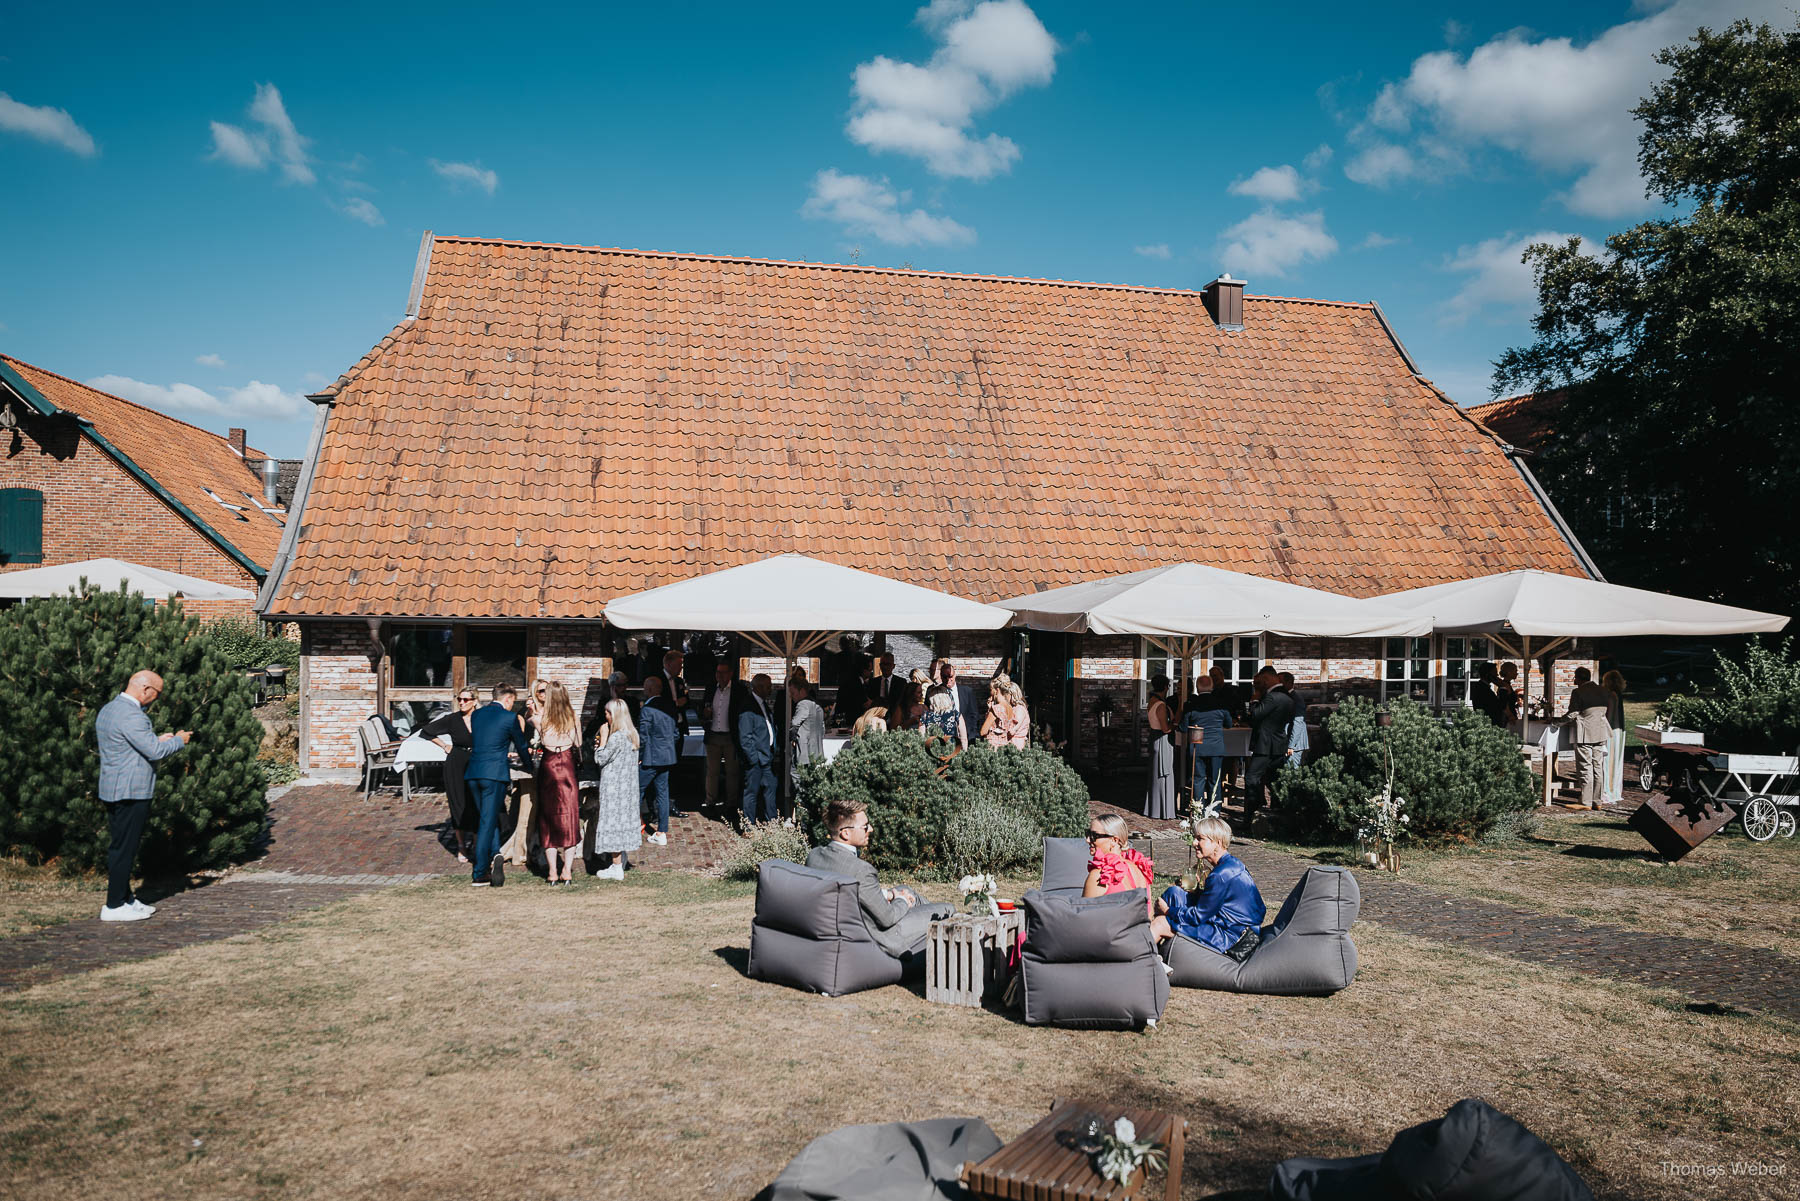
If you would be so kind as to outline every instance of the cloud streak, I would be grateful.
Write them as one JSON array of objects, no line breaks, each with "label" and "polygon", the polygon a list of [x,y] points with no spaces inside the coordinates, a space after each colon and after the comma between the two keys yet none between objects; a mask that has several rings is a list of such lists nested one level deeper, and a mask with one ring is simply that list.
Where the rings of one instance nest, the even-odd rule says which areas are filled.
[{"label": "cloud streak", "polygon": [[[1465,282],[1445,305],[1439,324],[1455,326],[1466,324],[1470,318],[1489,310],[1500,310],[1502,316],[1511,319],[1535,306],[1538,298],[1532,271],[1521,259],[1526,248],[1537,243],[1564,244],[1572,234],[1546,231],[1522,237],[1509,234],[1460,247],[1445,263],[1445,270],[1466,276]],[[1583,241],[1582,250],[1591,250],[1591,244]]]},{"label": "cloud streak", "polygon": [[929,213],[922,208],[904,209],[911,195],[894,191],[886,181],[827,169],[816,174],[810,194],[800,211],[805,218],[835,222],[849,233],[873,237],[893,245],[944,245],[974,243],[974,231],[949,218]]},{"label": "cloud streak", "polygon": [[287,112],[278,88],[272,83],[258,84],[247,112],[254,129],[217,121],[210,122],[213,145],[212,158],[241,168],[259,171],[275,165],[284,181],[309,186],[317,181],[307,151],[310,140],[299,133]]},{"label": "cloud streak", "polygon": [[0,91],[0,129],[19,134],[53,145],[59,146],[82,157],[94,157],[99,151],[91,134],[76,122],[66,110],[49,106],[30,106],[15,100],[5,93]]},{"label": "cloud streak", "polygon": [[1230,194],[1248,196],[1269,203],[1291,202],[1300,198],[1308,183],[1292,165],[1262,166],[1247,178],[1235,180],[1228,188]]},{"label": "cloud streak", "polygon": [[301,416],[310,406],[300,394],[284,391],[275,385],[253,380],[239,388],[229,388],[220,396],[186,383],[176,383],[165,387],[122,376],[108,374],[86,381],[89,386],[165,413],[237,420],[248,419],[288,420]]},{"label": "cloud streak", "polygon": [[1338,250],[1338,242],[1326,231],[1323,211],[1289,215],[1266,207],[1222,232],[1216,252],[1225,270],[1249,276],[1261,274],[1279,277],[1304,262],[1326,258]]},{"label": "cloud streak", "polygon": [[450,183],[453,189],[472,188],[485,192],[489,197],[495,194],[499,181],[496,171],[482,168],[478,163],[454,162],[443,162],[432,158],[430,165],[437,175]]}]

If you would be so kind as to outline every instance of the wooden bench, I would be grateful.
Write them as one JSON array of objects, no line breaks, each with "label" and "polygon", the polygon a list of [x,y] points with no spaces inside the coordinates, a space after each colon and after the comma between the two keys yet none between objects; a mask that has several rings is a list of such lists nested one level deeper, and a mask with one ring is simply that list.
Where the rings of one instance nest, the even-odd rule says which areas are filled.
[{"label": "wooden bench", "polygon": [[1103,1133],[1110,1133],[1114,1122],[1122,1116],[1132,1121],[1139,1139],[1153,1139],[1167,1154],[1164,1201],[1179,1201],[1188,1124],[1185,1119],[1164,1112],[1121,1107],[1110,1103],[1056,1099],[1048,1116],[980,1163],[964,1163],[961,1182],[976,1197],[998,1201],[1115,1201],[1146,1197],[1146,1172],[1140,1167],[1124,1186],[1103,1178],[1094,1166],[1094,1155],[1083,1146],[1084,1129],[1092,1119]]}]

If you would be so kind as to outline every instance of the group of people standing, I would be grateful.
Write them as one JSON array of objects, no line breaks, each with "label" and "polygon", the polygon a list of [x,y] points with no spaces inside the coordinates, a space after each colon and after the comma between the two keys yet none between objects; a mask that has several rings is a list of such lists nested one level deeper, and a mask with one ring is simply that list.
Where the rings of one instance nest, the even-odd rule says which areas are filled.
[{"label": "group of people standing", "polygon": [[990,678],[986,703],[977,703],[974,687],[959,678],[957,666],[948,658],[935,659],[929,670],[916,668],[906,677],[896,675],[893,653],[882,653],[877,673],[874,661],[864,657],[855,676],[840,686],[834,712],[837,722],[850,726],[853,735],[890,730],[914,730],[928,738],[947,740],[955,750],[966,749],[975,738],[993,747],[1029,747],[1033,723],[1021,689],[1003,670]]},{"label": "group of people standing", "polygon": [[1169,677],[1160,674],[1152,678],[1146,718],[1151,734],[1148,784],[1144,809],[1147,817],[1163,820],[1176,818],[1181,789],[1176,766],[1176,744],[1186,745],[1193,811],[1200,816],[1216,816],[1222,803],[1227,754],[1225,731],[1235,726],[1250,726],[1249,757],[1244,769],[1244,805],[1246,819],[1266,805],[1271,787],[1282,770],[1299,765],[1310,744],[1303,704],[1294,692],[1295,676],[1266,664],[1255,675],[1247,688],[1231,683],[1217,664],[1197,680],[1177,719],[1169,702]]}]

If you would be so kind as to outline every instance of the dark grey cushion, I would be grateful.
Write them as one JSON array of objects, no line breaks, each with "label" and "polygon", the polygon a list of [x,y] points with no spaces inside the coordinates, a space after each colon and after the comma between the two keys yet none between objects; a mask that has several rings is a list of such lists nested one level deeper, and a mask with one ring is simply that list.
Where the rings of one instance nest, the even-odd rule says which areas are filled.
[{"label": "dark grey cushion", "polygon": [[845,1127],[814,1139],[789,1164],[757,1201],[937,1201],[966,1195],[957,1181],[964,1162],[984,1160],[1001,1148],[1001,1141],[980,1118],[941,1118],[921,1121]]},{"label": "dark grey cushion", "polygon": [[1092,852],[1086,838],[1058,838],[1046,837],[1043,842],[1043,877],[1040,891],[1047,895],[1079,897],[1085,883]]},{"label": "dark grey cushion", "polygon": [[899,982],[915,957],[896,958],[887,954],[870,938],[858,901],[856,881],[777,858],[759,864],[756,913],[753,920],[748,974],[753,978],[834,996]]},{"label": "dark grey cushion", "polygon": [[1346,868],[1311,866],[1288,897],[1273,923],[1263,929],[1261,945],[1242,963],[1178,934],[1170,948],[1171,980],[1176,986],[1268,995],[1330,995],[1351,984],[1358,968],[1357,950],[1348,933],[1360,912],[1360,891],[1353,874]]},{"label": "dark grey cushion", "polygon": [[1145,893],[1141,890],[1090,898],[1063,898],[1034,890],[1023,897],[1026,932],[1020,967],[1026,1024],[1094,1028],[1135,1029],[1161,1017],[1168,999],[1169,984],[1151,934]]}]

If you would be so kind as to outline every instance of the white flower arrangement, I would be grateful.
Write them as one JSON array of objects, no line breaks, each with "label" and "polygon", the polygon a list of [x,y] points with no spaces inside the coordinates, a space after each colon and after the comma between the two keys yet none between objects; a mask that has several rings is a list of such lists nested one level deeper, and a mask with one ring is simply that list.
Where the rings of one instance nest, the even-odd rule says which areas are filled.
[{"label": "white flower arrangement", "polygon": [[1164,1154],[1159,1145],[1152,1140],[1138,1140],[1134,1124],[1128,1118],[1120,1117],[1115,1121],[1111,1135],[1100,1135],[1100,1149],[1096,1154],[1096,1167],[1104,1179],[1125,1185],[1141,1165],[1147,1171],[1158,1171],[1164,1167]]},{"label": "white flower arrangement", "polygon": [[972,912],[984,911],[991,915],[998,915],[998,908],[995,897],[998,887],[995,877],[990,874],[973,874],[962,877],[958,883],[958,890],[962,895],[964,903],[970,907]]},{"label": "white flower arrangement", "polygon": [[1382,791],[1369,799],[1370,813],[1368,819],[1359,827],[1358,838],[1362,841],[1391,843],[1401,838],[1410,824],[1410,816],[1405,811],[1406,801],[1393,793],[1393,786],[1391,780]]}]

